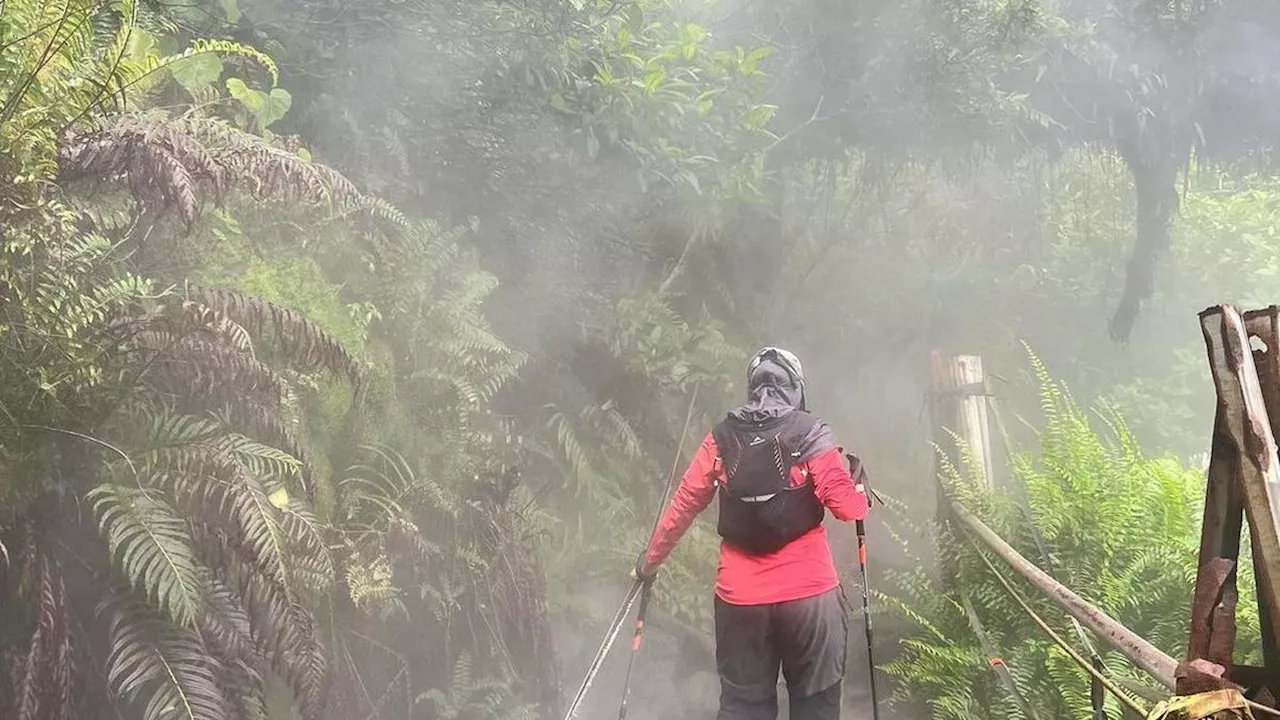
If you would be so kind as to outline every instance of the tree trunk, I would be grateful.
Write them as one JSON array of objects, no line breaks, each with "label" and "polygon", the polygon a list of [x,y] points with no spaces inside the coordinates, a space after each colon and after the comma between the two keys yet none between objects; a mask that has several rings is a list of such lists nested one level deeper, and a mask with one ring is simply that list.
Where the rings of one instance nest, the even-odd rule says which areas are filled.
[{"label": "tree trunk", "polygon": [[1171,245],[1171,225],[1178,206],[1178,198],[1175,187],[1178,168],[1177,157],[1171,152],[1155,153],[1142,151],[1118,142],[1121,154],[1133,177],[1137,196],[1135,244],[1128,264],[1123,295],[1109,325],[1111,339],[1127,343],[1142,305],[1153,295],[1156,267]]}]

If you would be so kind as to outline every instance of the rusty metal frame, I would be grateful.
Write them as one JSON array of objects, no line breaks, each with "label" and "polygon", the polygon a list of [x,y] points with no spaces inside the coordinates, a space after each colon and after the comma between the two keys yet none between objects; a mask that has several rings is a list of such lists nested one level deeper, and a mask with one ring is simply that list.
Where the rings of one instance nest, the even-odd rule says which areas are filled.
[{"label": "rusty metal frame", "polygon": [[[1265,346],[1252,352],[1269,418],[1273,438],[1280,438],[1280,307],[1274,306],[1265,309],[1246,312],[1243,316],[1246,330],[1250,337],[1257,337]],[[1259,595],[1259,610],[1264,658],[1264,684],[1268,687],[1273,701],[1280,697],[1280,638],[1275,635],[1272,620],[1280,611],[1266,596]],[[1262,584],[1259,566],[1254,564],[1255,583]],[[1236,678],[1244,684],[1249,685],[1243,678]],[[1254,546],[1255,555],[1258,549]]]},{"label": "rusty metal frame", "polygon": [[[1183,694],[1236,685],[1253,669],[1234,667],[1236,575],[1244,519],[1248,519],[1266,656],[1265,680],[1271,691],[1258,699],[1274,707],[1277,677],[1280,673],[1275,640],[1280,637],[1280,613],[1275,612],[1280,595],[1280,466],[1275,439],[1280,417],[1280,307],[1241,313],[1233,307],[1224,305],[1207,308],[1199,317],[1218,400],[1206,491],[1205,511],[1186,659],[1177,667],[1178,693]],[[1253,351],[1250,337],[1259,339],[1264,347]]]}]

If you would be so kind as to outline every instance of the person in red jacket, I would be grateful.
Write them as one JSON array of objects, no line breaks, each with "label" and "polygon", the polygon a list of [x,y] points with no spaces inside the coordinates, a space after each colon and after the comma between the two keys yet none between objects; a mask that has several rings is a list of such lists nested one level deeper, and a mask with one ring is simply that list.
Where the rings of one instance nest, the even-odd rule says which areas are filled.
[{"label": "person in red jacket", "polygon": [[791,720],[833,720],[839,717],[847,638],[847,608],[822,521],[828,509],[839,521],[863,520],[870,506],[861,487],[854,485],[829,426],[806,410],[803,370],[798,358],[786,350],[770,347],[759,351],[748,366],[748,402],[730,413],[703,440],[675,492],[648,547],[639,556],[633,575],[649,583],[698,514],[719,494],[718,531],[722,538],[715,594],[716,657],[721,686],[719,720],[776,720],[778,708],[776,687],[780,668],[787,683]]}]

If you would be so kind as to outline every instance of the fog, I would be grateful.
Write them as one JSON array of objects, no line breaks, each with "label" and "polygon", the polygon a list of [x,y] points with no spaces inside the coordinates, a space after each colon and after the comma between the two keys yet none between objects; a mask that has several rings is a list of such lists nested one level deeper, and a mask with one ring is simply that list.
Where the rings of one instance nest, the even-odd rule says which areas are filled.
[{"label": "fog", "polygon": [[[1029,50],[1043,32],[1044,54],[1106,50],[1105,63],[1176,74],[1175,48],[1157,34],[1135,29],[1112,2],[1001,5],[958,1],[950,12],[933,3],[754,3],[645,5],[646,18],[703,22],[713,47],[770,47],[763,100],[777,106],[763,160],[769,171],[764,203],[715,202],[680,184],[668,189],[637,181],[636,155],[617,144],[588,157],[585,127],[545,109],[538,92],[557,81],[539,76],[538,59],[556,45],[554,32],[591,35],[606,25],[555,28],[552,38],[513,39],[496,30],[507,16],[555,25],[555,8],[515,4],[429,4],[392,26],[346,22],[322,68],[335,83],[292,123],[327,160],[405,207],[460,223],[476,217],[481,264],[501,279],[485,310],[500,336],[533,357],[518,386],[496,402],[505,414],[529,416],[544,401],[569,409],[615,400],[644,417],[628,374],[591,368],[617,300],[674,286],[673,306],[695,324],[699,307],[711,306],[743,349],[773,343],[796,351],[808,368],[812,409],[832,423],[846,447],[863,454],[878,490],[907,504],[918,518],[932,515],[935,496],[927,403],[929,351],[985,355],[995,391],[1014,413],[1036,408],[1019,342],[1024,341],[1086,398],[1168,370],[1170,353],[1197,348],[1196,310],[1234,298],[1231,287],[1163,268],[1170,260],[1159,252],[1160,279],[1125,343],[1109,338],[1107,322],[1121,301],[1138,223],[1133,171],[1125,162],[1123,129],[1112,147],[1090,126],[1124,112],[1113,96],[1144,80],[1068,60],[1052,66],[1049,79],[1027,83],[1037,63],[1001,67],[1007,53]],[[714,665],[708,657],[686,660],[677,637],[654,620],[633,684],[632,718],[708,717],[715,705]],[[590,598],[592,624],[577,615],[557,618],[555,640],[565,693],[571,693],[625,584],[626,561],[595,569],[602,582],[550,589]],[[1152,449],[1187,456],[1206,450],[1212,414],[1204,373],[1185,399],[1187,433],[1171,438],[1139,425]],[[881,510],[871,522],[872,580],[914,562],[889,533],[911,534],[900,519]],[[851,621],[847,716],[868,717],[861,617]],[[610,712],[619,695],[626,645],[620,641],[582,713],[585,718]],[[1276,60],[1240,50],[1267,43],[1268,29],[1244,23],[1223,64],[1263,63],[1248,72],[1262,77]],[[1100,45],[1074,47],[1047,22],[1056,10],[1070,21],[1092,20]],[[253,25],[294,31],[300,5],[244,8]],[[832,537],[851,598],[857,596],[852,534],[841,527]],[[740,384],[704,400],[695,436],[739,398]],[[1055,102],[1033,103],[1051,85],[1087,119],[1078,127]],[[899,627],[887,616],[877,645],[881,659],[894,654]],[[1211,35],[1227,11],[1206,10],[1186,30]],[[1034,99],[1025,109],[974,106],[1009,102],[1022,91]],[[1071,166],[1094,168],[1081,197]],[[315,57],[291,66],[286,54],[283,72],[305,77]],[[649,443],[655,466],[665,468],[671,448]],[[592,507],[565,500],[559,512],[591,516]],[[631,142],[645,142],[641,124]]]},{"label": "fog", "polygon": [[[41,114],[20,103],[39,76],[7,95],[0,222],[13,242],[6,252],[0,351],[19,379],[0,401],[20,410],[0,446],[0,603],[15,602],[0,668],[17,677],[57,651],[82,659],[86,679],[29,677],[0,695],[25,720],[98,698],[117,720],[159,720],[189,682],[207,688],[226,718],[250,717],[233,699],[273,688],[262,718],[555,718],[574,692],[630,580],[673,462],[682,472],[699,440],[741,400],[747,358],[767,344],[791,349],[805,367],[809,407],[865,462],[873,487],[893,503],[873,508],[867,524],[872,587],[897,598],[901,572],[934,573],[930,519],[937,514],[930,355],[977,355],[1017,452],[1036,453],[1046,417],[1028,349],[1082,406],[1116,407],[1145,452],[1187,463],[1209,450],[1214,396],[1195,314],[1211,304],[1269,305],[1280,297],[1280,184],[1270,154],[1280,125],[1280,15],[1268,2],[1120,2],[1119,0],[200,0],[133,10],[82,8],[84,39],[73,46],[97,49],[66,62],[74,82],[29,93],[37,107],[113,84],[112,49],[155,86],[119,71],[120,101]],[[663,571],[631,684],[631,720],[714,716],[719,691],[710,627],[718,537],[708,508]],[[285,497],[262,527],[308,549],[279,553],[280,596],[255,595],[266,582],[235,564],[266,544],[236,536],[235,519],[202,524],[203,498],[163,463],[165,417],[212,415],[252,446],[261,499]],[[124,324],[96,305],[82,323],[65,307],[96,272],[145,277],[155,286],[118,302],[132,319],[160,317],[165,292],[235,348],[193,345],[191,358],[139,351],[136,339],[157,336],[152,326],[103,341]],[[209,678],[121,672],[126,622],[97,628],[110,582],[194,637]],[[173,572],[124,568],[130,545],[158,533],[114,531],[89,488],[129,485],[189,549]],[[850,605],[844,717],[870,718],[867,653],[852,525],[825,520]],[[201,38],[269,54],[289,100],[268,124],[248,87],[269,91],[267,64],[245,49],[185,71],[172,56]],[[629,652],[630,618],[579,714],[584,719],[615,713]],[[46,31],[33,2],[0,2],[0,53],[15,54]],[[873,597],[882,667],[904,653],[903,640],[925,634],[901,611]],[[882,718],[953,717],[925,701],[889,703],[891,674],[880,671]],[[88,261],[50,230],[93,233],[111,242]],[[327,559],[298,567],[329,582],[294,594],[293,554]],[[204,369],[200,356],[263,374],[236,396],[243,378]],[[31,427],[95,441],[88,451],[32,438]],[[351,182],[355,201],[306,173],[329,167]],[[55,267],[71,279],[59,291],[21,288]],[[371,380],[359,390],[323,376],[359,366]],[[1017,483],[1002,444],[993,460],[1002,487]],[[197,290],[224,287],[283,310]],[[57,589],[39,614],[31,582]],[[182,381],[150,380],[151,367],[175,368]]]}]

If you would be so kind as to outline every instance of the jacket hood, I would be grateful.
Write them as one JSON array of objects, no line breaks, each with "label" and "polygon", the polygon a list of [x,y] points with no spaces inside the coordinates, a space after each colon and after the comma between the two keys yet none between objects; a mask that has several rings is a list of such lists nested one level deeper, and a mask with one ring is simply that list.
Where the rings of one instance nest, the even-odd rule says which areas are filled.
[{"label": "jacket hood", "polygon": [[745,404],[731,411],[728,415],[742,422],[759,423],[786,415],[795,410],[805,410],[805,402],[803,384],[779,362],[771,358],[767,358],[754,363],[749,373],[747,400]]}]

